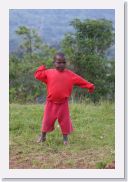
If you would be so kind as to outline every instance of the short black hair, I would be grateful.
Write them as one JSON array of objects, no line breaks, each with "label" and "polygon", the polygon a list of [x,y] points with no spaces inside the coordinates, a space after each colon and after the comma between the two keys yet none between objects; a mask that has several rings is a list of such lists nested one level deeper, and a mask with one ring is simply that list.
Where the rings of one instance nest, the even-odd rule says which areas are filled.
[{"label": "short black hair", "polygon": [[60,57],[64,58],[65,61],[65,57],[64,53],[60,52],[59,52],[55,54],[53,59],[54,59],[55,62],[56,56],[60,56]]}]

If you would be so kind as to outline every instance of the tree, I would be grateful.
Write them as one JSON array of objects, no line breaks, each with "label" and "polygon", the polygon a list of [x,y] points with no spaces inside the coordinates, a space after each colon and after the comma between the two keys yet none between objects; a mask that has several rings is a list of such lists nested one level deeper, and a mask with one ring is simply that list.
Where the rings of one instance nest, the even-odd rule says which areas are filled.
[{"label": "tree", "polygon": [[45,93],[45,87],[41,83],[36,81],[33,74],[38,67],[43,64],[49,69],[52,65],[52,58],[56,51],[54,48],[50,48],[48,45],[44,44],[40,41],[41,39],[38,34],[36,30],[23,27],[20,26],[17,31],[17,35],[21,35],[21,44],[25,51],[23,55],[21,57],[17,54],[11,54],[9,60],[9,81],[10,91],[9,89],[10,95],[10,102],[23,102],[21,103],[28,102],[33,102],[36,100],[44,100],[46,94]]},{"label": "tree", "polygon": [[[112,22],[104,19],[96,20],[84,20],[83,22],[78,19],[74,19],[71,23],[75,30],[75,32],[66,34],[64,39],[62,42],[62,48],[66,55],[67,55],[67,59],[69,60],[71,67],[74,71],[84,77],[91,82],[95,84],[96,88],[95,92],[96,93],[91,96],[94,102],[98,101],[99,99],[104,97],[107,95],[108,91],[108,81],[107,74],[108,68],[107,70],[108,64],[107,59],[105,54],[108,48],[114,44],[114,33],[112,25]],[[79,89],[77,89],[78,93]]]},{"label": "tree", "polygon": [[23,39],[21,44],[20,46],[24,51],[25,49],[25,52],[31,56],[33,55],[31,54],[39,50],[42,44],[41,38],[40,37],[36,31],[35,29],[31,29],[25,26],[21,26],[16,30],[16,34],[20,36],[22,36]]}]

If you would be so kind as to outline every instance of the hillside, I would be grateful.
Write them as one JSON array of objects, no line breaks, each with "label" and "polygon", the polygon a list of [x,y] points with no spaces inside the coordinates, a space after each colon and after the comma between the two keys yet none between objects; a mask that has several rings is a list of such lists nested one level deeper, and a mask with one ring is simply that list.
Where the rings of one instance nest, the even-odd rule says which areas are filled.
[{"label": "hillside", "polygon": [[113,28],[115,23],[114,16],[114,10],[110,9],[109,10],[99,9],[90,10],[88,9],[42,9],[25,9],[27,10],[19,9],[12,9],[9,14],[10,36],[9,43],[10,41],[10,52],[14,51],[17,47],[19,43],[19,39],[15,32],[18,26],[22,26],[23,25],[28,26],[28,27],[37,29],[43,41],[51,45],[59,44],[59,43],[63,38],[65,33],[74,31],[73,30],[73,29],[70,25],[71,20],[78,18],[82,20],[87,19],[99,19],[104,18],[112,21],[113,23]]}]

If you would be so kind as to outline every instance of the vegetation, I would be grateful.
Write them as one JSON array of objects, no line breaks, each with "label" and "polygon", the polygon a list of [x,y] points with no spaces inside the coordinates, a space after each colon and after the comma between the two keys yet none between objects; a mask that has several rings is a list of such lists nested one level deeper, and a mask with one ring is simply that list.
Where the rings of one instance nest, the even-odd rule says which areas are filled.
[{"label": "vegetation", "polygon": [[72,117],[73,125],[75,130],[69,137],[69,145],[65,146],[63,144],[62,136],[60,130],[57,126],[57,121],[56,124],[55,130],[47,135],[47,141],[41,144],[36,143],[39,133],[40,135],[41,120],[43,112],[43,106],[38,104],[34,105],[28,105],[11,104],[10,107],[10,164],[10,168],[18,169],[19,168],[35,168],[39,169],[44,168],[50,169],[57,168],[78,168],[82,169],[87,168],[104,168],[109,163],[114,160],[115,155],[114,148],[114,144],[115,140],[114,135],[115,128],[114,119],[114,104],[107,102],[103,102],[96,105],[92,104],[82,103],[81,104],[75,103],[70,103],[71,119]]},{"label": "vegetation", "polygon": [[73,70],[84,77],[88,80],[95,84],[96,87],[95,94],[92,95],[92,99],[94,102],[98,101],[102,98],[107,98],[108,96],[112,99],[114,96],[114,67],[113,60],[108,61],[105,53],[108,48],[113,45],[114,41],[114,34],[112,30],[112,22],[103,19],[96,21],[98,20],[89,20],[81,21],[78,19],[76,19],[71,22],[71,25],[74,27],[75,31],[74,33],[69,33],[66,35],[62,45],[64,51],[68,57],[70,61],[71,65],[73,65]]},{"label": "vegetation", "polygon": [[[30,28],[31,29],[35,28],[38,32],[39,33],[41,38],[44,42],[49,44],[50,46],[53,45],[56,47],[60,46],[60,42],[63,38],[65,33],[68,32],[72,32],[73,30],[72,26],[70,26],[69,22],[73,20],[74,18],[78,18],[82,20],[87,18],[91,19],[95,19],[104,18],[112,21],[113,23],[113,28],[115,25],[115,18],[114,13],[115,15],[115,10],[113,9],[89,9],[91,10],[83,9],[10,9],[9,12],[9,22],[10,28],[9,32],[10,36],[9,38],[10,44],[9,48],[10,52],[14,52],[19,51],[18,46],[21,40],[15,33],[15,30],[17,30],[19,26],[25,26]],[[109,52],[111,58],[114,52],[111,48]]]},{"label": "vegetation", "polygon": [[78,100],[85,100],[85,94],[86,98],[90,98],[94,103],[103,100],[109,99],[114,101],[114,77],[115,79],[114,70],[114,60],[108,60],[106,56],[106,52],[114,43],[114,34],[112,24],[113,23],[105,19],[97,20],[89,20],[81,21],[78,19],[74,19],[71,23],[74,29],[74,33],[67,33],[64,38],[61,45],[60,50],[49,46],[43,43],[37,31],[28,27],[23,26],[19,26],[15,33],[21,38],[20,49],[17,53],[10,54],[10,74],[9,72],[10,80],[10,102],[18,102],[22,103],[33,102],[42,102],[45,100],[46,94],[45,86],[39,82],[35,80],[33,75],[38,66],[44,64],[48,68],[52,67],[52,60],[55,52],[59,51],[63,51],[67,57],[68,63],[68,68],[72,70],[82,76],[89,81],[95,84],[96,88],[95,93],[91,96],[85,92],[85,89],[75,88],[72,95],[73,99]]},{"label": "vegetation", "polygon": [[[82,20],[76,19],[71,22],[74,33],[67,33],[58,48],[55,46],[48,45],[43,42],[37,30],[26,26],[19,25],[16,31],[16,35],[20,40],[20,44],[18,50],[10,53],[9,68],[10,90],[9,88],[10,100],[10,148],[10,168],[81,168],[104,168],[109,162],[114,161],[115,154],[114,153],[115,134],[114,123],[114,85],[115,80],[114,67],[114,60],[108,59],[106,53],[113,44],[114,46],[114,31],[112,26],[112,22],[104,19],[98,20]],[[43,113],[43,106],[39,104],[45,102],[46,93],[46,89],[45,85],[35,79],[33,74],[38,67],[43,64],[48,68],[51,68],[54,54],[59,51],[63,51],[67,58],[67,67],[82,76],[89,81],[95,84],[96,88],[94,94],[90,95],[85,89],[75,87],[70,100],[70,106],[71,116],[75,130],[69,137],[69,145],[65,146],[63,144],[61,134],[56,122],[56,127],[54,132],[48,134],[47,141],[39,145],[35,142],[40,132],[41,122],[41,117]]]}]

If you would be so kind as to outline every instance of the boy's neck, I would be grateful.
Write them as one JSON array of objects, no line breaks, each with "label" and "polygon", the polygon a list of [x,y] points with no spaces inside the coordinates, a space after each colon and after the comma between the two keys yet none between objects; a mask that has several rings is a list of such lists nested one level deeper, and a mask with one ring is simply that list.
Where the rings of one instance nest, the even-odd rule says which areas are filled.
[{"label": "boy's neck", "polygon": [[60,72],[64,72],[65,70],[64,68],[63,70],[55,68],[56,70]]}]

